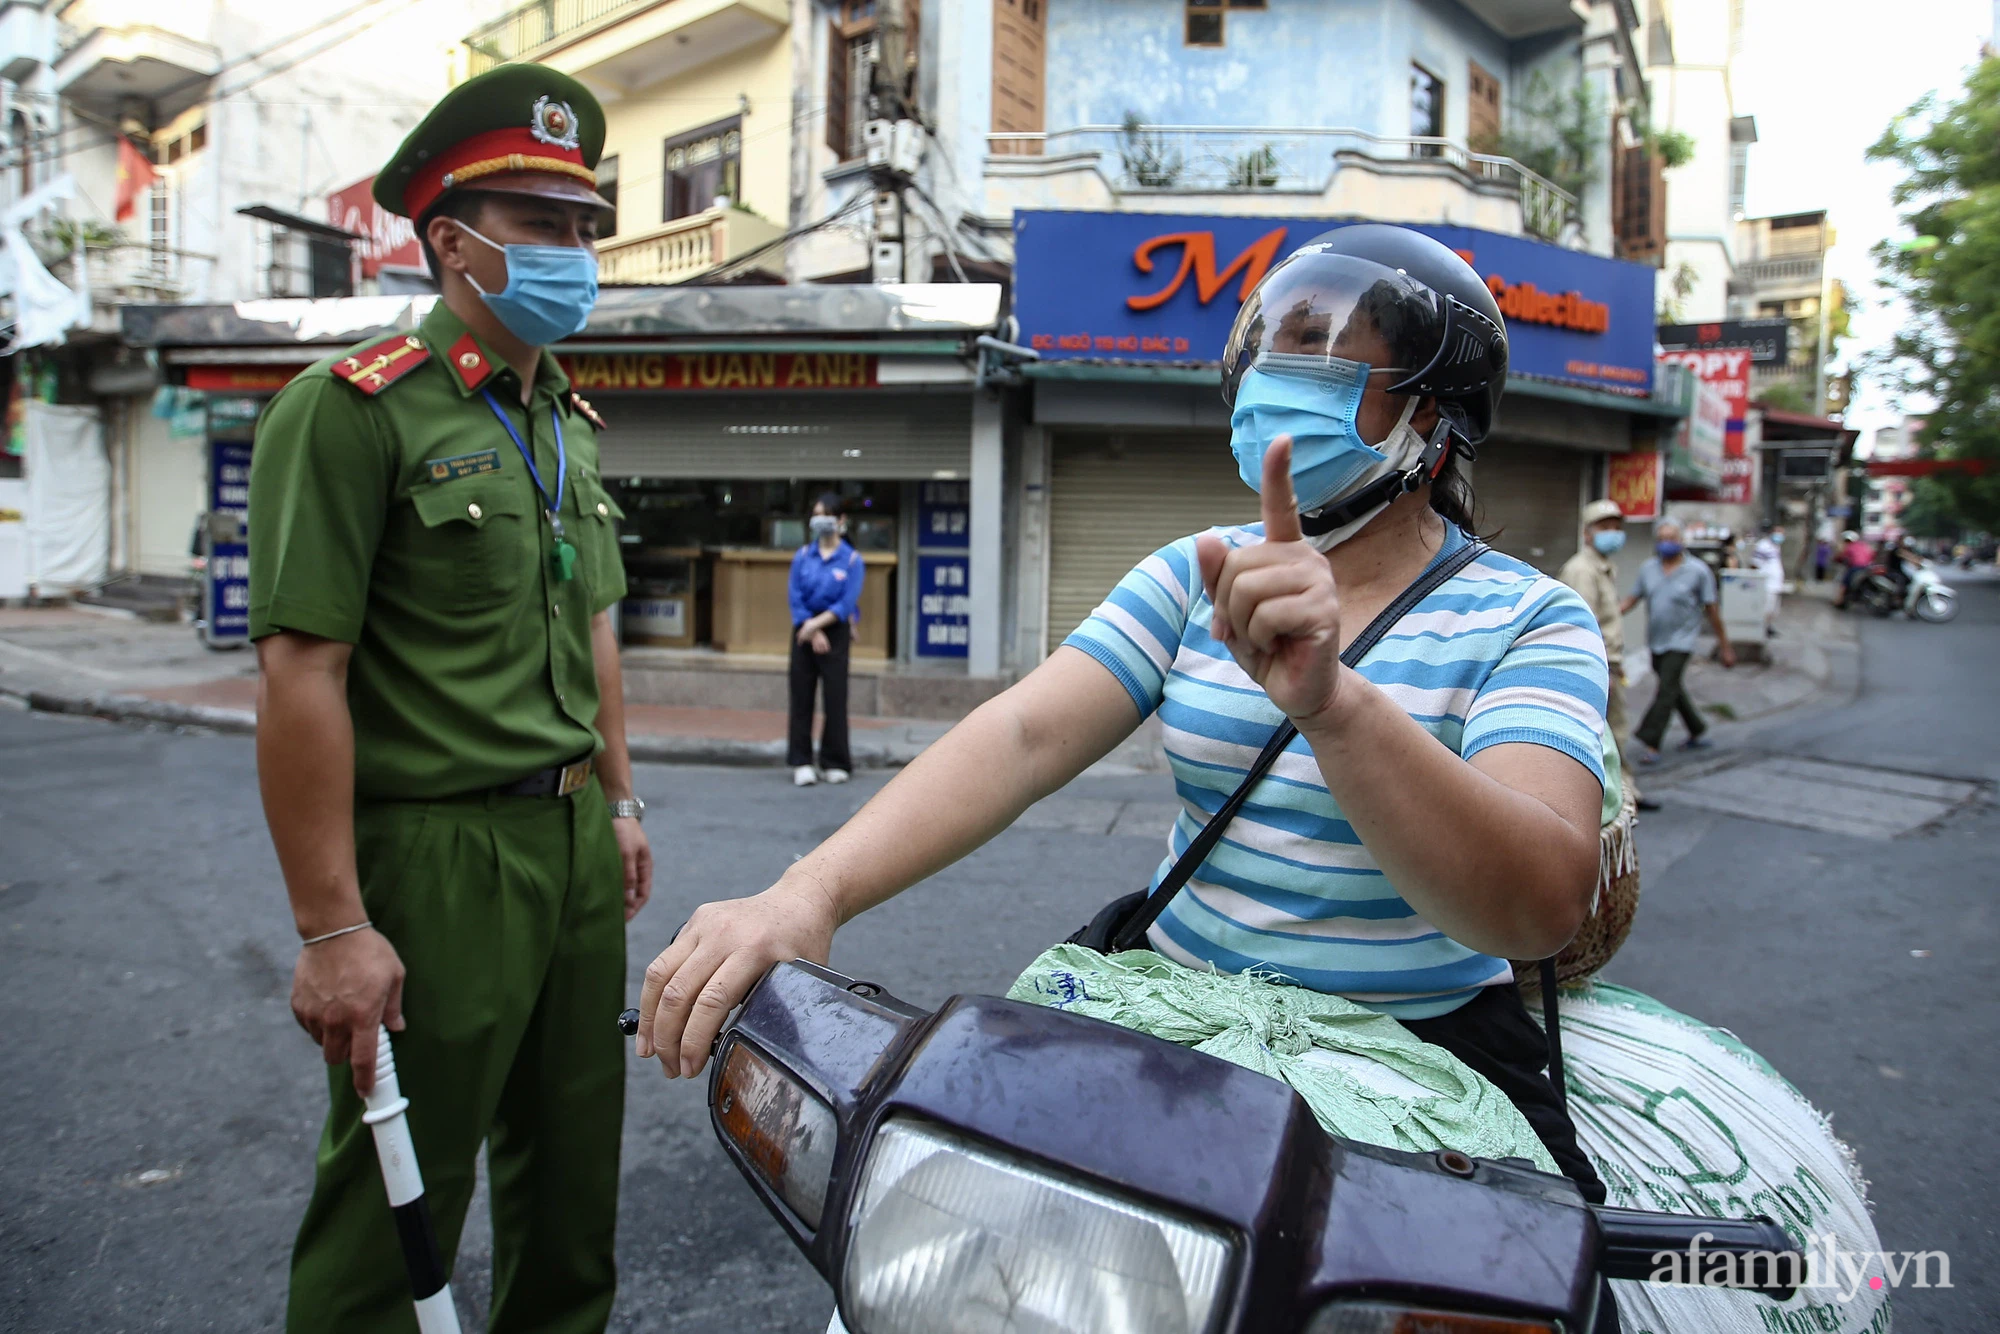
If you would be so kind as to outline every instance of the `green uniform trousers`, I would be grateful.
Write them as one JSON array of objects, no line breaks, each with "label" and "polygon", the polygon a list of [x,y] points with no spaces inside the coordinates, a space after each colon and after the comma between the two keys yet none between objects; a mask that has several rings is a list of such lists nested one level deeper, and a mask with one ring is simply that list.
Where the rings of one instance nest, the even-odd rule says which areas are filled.
[{"label": "green uniform trousers", "polygon": [[[407,973],[401,1008],[407,1027],[392,1040],[429,1209],[449,1269],[474,1186],[477,1150],[487,1142],[494,1242],[491,1331],[603,1331],[615,1293],[614,1237],[623,1106],[624,1046],[615,1024],[626,990],[622,863],[601,789],[594,779],[570,798],[476,797],[435,803],[358,803],[355,836],[363,899],[371,919],[399,952]],[[416,1331],[407,1274],[361,1100],[344,1065],[329,1070],[331,1107],[318,1151],[315,1187],[295,1243],[287,1317],[290,1334]]]}]

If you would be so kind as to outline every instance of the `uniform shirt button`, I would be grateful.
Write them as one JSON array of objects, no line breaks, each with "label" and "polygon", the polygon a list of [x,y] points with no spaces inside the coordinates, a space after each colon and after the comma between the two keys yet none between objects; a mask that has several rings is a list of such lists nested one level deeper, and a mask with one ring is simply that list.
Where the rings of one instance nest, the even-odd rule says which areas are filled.
[{"label": "uniform shirt button", "polygon": [[603,502],[599,502],[596,506],[596,511],[600,517],[608,517],[608,505]]},{"label": "uniform shirt button", "polygon": [[469,517],[474,520],[481,519],[483,512],[481,506],[476,503],[470,503],[467,508],[467,512]]}]

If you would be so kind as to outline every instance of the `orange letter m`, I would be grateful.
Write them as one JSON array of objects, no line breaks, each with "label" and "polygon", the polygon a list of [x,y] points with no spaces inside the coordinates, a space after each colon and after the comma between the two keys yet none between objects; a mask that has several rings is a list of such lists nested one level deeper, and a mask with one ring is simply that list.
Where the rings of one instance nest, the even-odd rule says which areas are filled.
[{"label": "orange letter m", "polygon": [[1196,280],[1198,303],[1206,305],[1241,271],[1243,278],[1238,301],[1245,300],[1272,264],[1288,229],[1280,227],[1269,232],[1248,247],[1219,274],[1216,270],[1215,243],[1212,231],[1164,234],[1144,241],[1134,252],[1134,263],[1143,274],[1153,272],[1155,250],[1178,244],[1184,249],[1178,269],[1170,283],[1157,292],[1126,298],[1129,309],[1143,312],[1163,305],[1178,292],[1192,271]]}]

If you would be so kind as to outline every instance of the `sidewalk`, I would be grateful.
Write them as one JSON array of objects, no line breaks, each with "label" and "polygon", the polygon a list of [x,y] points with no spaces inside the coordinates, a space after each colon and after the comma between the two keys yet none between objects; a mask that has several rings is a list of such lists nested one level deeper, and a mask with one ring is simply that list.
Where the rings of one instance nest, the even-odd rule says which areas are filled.
[{"label": "sidewalk", "polygon": [[[1686,673],[1688,693],[1712,724],[1710,733],[1719,745],[1729,746],[1734,738],[1753,730],[1745,726],[1819,698],[1836,698],[1852,692],[1859,677],[1857,622],[1830,606],[1833,585],[1800,584],[1784,598],[1778,618],[1778,638],[1767,641],[1768,663],[1742,663],[1728,670],[1713,659],[1715,640],[1704,635]],[[1657,685],[1648,656],[1643,650],[1626,655],[1628,711],[1635,726],[1652,700]],[[1668,772],[1683,758],[1676,749],[1685,735],[1678,720],[1670,725],[1659,774]]]},{"label": "sidewalk", "polygon": [[[80,607],[0,608],[0,696],[39,710],[247,734],[255,729],[256,669],[252,650],[208,650],[188,625],[155,623],[116,613]],[[1770,662],[1726,671],[1703,654],[1689,666],[1690,693],[1723,730],[1793,707],[1837,686],[1843,667],[1852,672],[1855,629],[1809,589],[1786,600]],[[782,711],[627,704],[627,732],[634,759],[659,762],[783,765],[787,717]],[[851,718],[855,763],[866,768],[901,767],[951,727],[949,722],[858,716]],[[1155,718],[1102,763],[1101,772],[1159,771],[1165,767]],[[1651,666],[1640,653],[1626,660],[1635,717],[1652,695]]]}]

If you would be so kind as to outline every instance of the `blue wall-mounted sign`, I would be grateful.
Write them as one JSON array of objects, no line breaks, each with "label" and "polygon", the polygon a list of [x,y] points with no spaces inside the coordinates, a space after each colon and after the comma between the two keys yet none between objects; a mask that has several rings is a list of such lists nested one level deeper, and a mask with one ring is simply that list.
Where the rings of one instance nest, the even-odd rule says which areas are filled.
[{"label": "blue wall-mounted sign", "polygon": [[[1360,219],[1195,216],[1094,212],[1022,211],[1015,213],[1015,308],[1023,341],[1045,360],[1114,360],[1166,364],[1219,362],[1230,326],[1243,300],[1270,267],[1312,237]],[[1415,227],[1465,256],[1493,293],[1508,323],[1512,372],[1629,394],[1650,394],[1654,360],[1654,270],[1644,265],[1573,251],[1527,239],[1458,226],[1428,225]]]},{"label": "blue wall-mounted sign", "polygon": [[922,483],[919,497],[917,543],[919,549],[966,550],[969,543],[969,483],[929,481]]},{"label": "blue wall-mounted sign", "polygon": [[206,639],[213,644],[244,640],[248,636],[249,564],[247,543],[242,540],[219,540],[221,529],[232,525],[216,523],[216,515],[235,519],[234,531],[240,538],[247,520],[248,492],[252,446],[247,442],[213,440],[210,445],[209,525],[204,576],[204,614]]},{"label": "blue wall-mounted sign", "polygon": [[920,554],[917,559],[918,579],[917,633],[915,651],[919,656],[965,658],[969,648],[969,557],[965,555],[938,555]]}]

